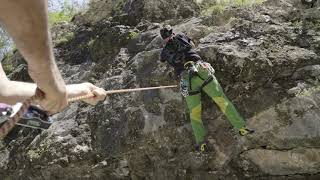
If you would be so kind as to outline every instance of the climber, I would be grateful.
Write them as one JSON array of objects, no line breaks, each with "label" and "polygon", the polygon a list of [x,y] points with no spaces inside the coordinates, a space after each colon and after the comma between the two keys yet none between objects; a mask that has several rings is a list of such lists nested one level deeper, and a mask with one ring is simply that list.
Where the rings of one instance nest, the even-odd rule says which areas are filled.
[{"label": "climber", "polygon": [[165,45],[161,52],[160,57],[160,62],[167,62],[174,68],[177,75],[180,79],[180,87],[181,93],[186,100],[189,109],[192,128],[195,136],[197,150],[204,151],[207,149],[207,144],[205,138],[206,134],[201,117],[201,93],[204,92],[211,97],[214,102],[218,105],[220,109],[226,116],[231,123],[239,132],[239,134],[243,136],[255,132],[247,128],[246,128],[244,119],[239,114],[234,106],[225,95],[214,74],[214,70],[210,64],[203,61],[199,55],[192,49],[194,45],[190,38],[183,33],[179,34],[172,33],[174,32],[170,25],[166,25],[160,30],[160,34],[165,44]]},{"label": "climber", "polygon": [[18,82],[8,80],[0,63],[0,102],[13,105],[17,102],[21,102],[34,95],[37,89],[44,93],[44,98],[37,103],[51,114],[60,111],[67,106],[67,98],[70,98],[91,93],[93,93],[95,96],[91,98],[83,100],[84,101],[91,104],[95,104],[105,98],[106,94],[104,90],[89,83],[77,84],[66,86],[59,71],[54,58],[52,44],[48,26],[47,0],[32,0],[28,1],[22,0],[0,0],[0,20],[2,27],[6,29],[13,39],[16,46],[28,63],[28,71],[35,84],[31,83]]}]

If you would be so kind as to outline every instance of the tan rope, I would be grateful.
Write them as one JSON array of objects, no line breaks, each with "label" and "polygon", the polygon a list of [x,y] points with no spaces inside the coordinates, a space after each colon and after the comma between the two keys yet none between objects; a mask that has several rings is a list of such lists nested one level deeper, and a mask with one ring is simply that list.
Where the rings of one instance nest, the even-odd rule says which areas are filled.
[{"label": "tan rope", "polygon": [[[177,85],[176,85],[173,85],[169,86],[162,86],[154,87],[140,88],[128,89],[112,90],[106,91],[107,96],[109,94],[123,93],[130,92],[142,91],[149,90],[159,89],[172,88],[177,87]],[[82,96],[81,96],[70,98],[69,97],[68,102],[72,102],[84,99],[86,99],[94,97],[94,94],[90,94]]]},{"label": "tan rope", "polygon": [[[30,105],[40,99],[44,98],[44,94],[40,91],[42,90],[37,89],[35,95],[28,99],[23,102],[22,106],[17,113],[2,125],[0,129],[0,139],[3,139],[12,129],[15,125],[17,123],[18,123],[23,114],[26,113],[27,110]],[[150,87],[144,88],[126,89],[114,90],[106,91],[106,94],[111,94],[129,92],[141,91],[158,89],[173,88],[178,86],[176,85],[172,85],[170,86],[166,86]],[[86,99],[94,97],[94,94],[89,94],[87,95],[70,98],[69,97],[68,102],[72,102],[84,99]]]},{"label": "tan rope", "polygon": [[177,85],[172,85],[168,86],[163,86],[153,87],[141,88],[127,89],[113,90],[107,91],[107,94],[121,93],[128,92],[142,91],[149,90],[159,89],[172,88],[177,87]]},{"label": "tan rope", "polygon": [[88,99],[94,97],[94,95],[93,94],[89,94],[87,95],[81,96],[70,98],[69,97],[68,102],[73,102],[78,101],[84,99]]}]

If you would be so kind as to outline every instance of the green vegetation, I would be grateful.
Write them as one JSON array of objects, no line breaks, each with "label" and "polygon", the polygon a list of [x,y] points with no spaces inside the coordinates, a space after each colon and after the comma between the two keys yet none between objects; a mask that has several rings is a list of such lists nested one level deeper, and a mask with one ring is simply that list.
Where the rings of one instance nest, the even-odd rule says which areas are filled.
[{"label": "green vegetation", "polygon": [[225,9],[227,7],[219,4],[215,5],[209,7],[201,12],[201,14],[206,16],[210,15],[214,15],[223,13],[223,12]]},{"label": "green vegetation", "polygon": [[55,43],[58,44],[65,43],[74,38],[74,32],[67,32],[69,33],[64,33],[62,36],[57,39]]},{"label": "green vegetation", "polygon": [[39,159],[41,156],[39,153],[33,150],[29,150],[27,153],[27,156],[31,159]]},{"label": "green vegetation", "polygon": [[95,39],[90,39],[89,43],[88,41],[88,46],[91,47],[92,47],[95,41]]},{"label": "green vegetation", "polygon": [[5,45],[6,44],[4,39],[1,35],[0,38],[0,48],[3,48]]},{"label": "green vegetation", "polygon": [[112,9],[112,13],[113,15],[121,13],[124,6],[125,6],[126,2],[125,0],[119,0],[115,2]]},{"label": "green vegetation", "polygon": [[320,89],[320,83],[318,79],[316,81],[315,79],[314,85],[316,85],[310,88],[304,89],[302,89],[304,90],[296,95],[298,97],[303,97],[307,96],[308,97],[312,97],[313,95],[314,94],[319,93]]},{"label": "green vegetation", "polygon": [[131,31],[127,33],[129,34],[128,35],[126,39],[129,40],[135,39],[139,34],[137,32]]},{"label": "green vegetation", "polygon": [[11,51],[11,50],[15,48],[14,47],[11,39],[7,33],[0,27],[0,60],[1,60],[5,57],[7,53]]},{"label": "green vegetation", "polygon": [[206,0],[201,4],[202,10],[201,14],[205,16],[212,15],[220,14],[224,12],[224,10],[228,7],[249,7],[253,6],[257,4],[260,4],[266,0]]},{"label": "green vegetation", "polygon": [[295,19],[291,21],[293,26],[297,28],[301,26],[302,22],[300,19],[296,18]]},{"label": "green vegetation", "polygon": [[[72,18],[77,12],[78,11],[76,7],[73,4],[72,0],[63,0],[55,3],[60,4],[60,8],[57,10],[51,10],[48,15],[49,21],[49,25],[51,26],[58,23],[63,22],[69,22]],[[57,4],[56,6],[58,6]]]},{"label": "green vegetation", "polygon": [[6,74],[8,74],[12,73],[14,69],[12,64],[6,63],[7,64],[2,64],[3,70],[4,70]]},{"label": "green vegetation", "polygon": [[66,21],[67,22],[69,22],[72,18],[74,14],[71,12],[65,13],[67,12],[62,11],[60,12],[50,12],[49,15],[49,25],[51,26],[58,23]]},{"label": "green vegetation", "polygon": [[3,58],[2,62],[1,62],[3,69],[7,75],[13,72],[14,70],[13,64],[11,60],[13,57],[13,51],[9,51],[8,53],[7,51]]},{"label": "green vegetation", "polygon": [[320,28],[320,20],[318,20],[314,22],[314,26],[317,28]]}]

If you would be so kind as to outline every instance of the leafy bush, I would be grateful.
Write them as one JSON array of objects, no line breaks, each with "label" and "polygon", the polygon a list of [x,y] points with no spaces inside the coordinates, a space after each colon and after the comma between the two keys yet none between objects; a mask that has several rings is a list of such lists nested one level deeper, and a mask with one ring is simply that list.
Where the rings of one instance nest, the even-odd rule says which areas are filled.
[{"label": "leafy bush", "polygon": [[86,7],[88,0],[80,0],[82,1],[76,0],[49,0],[49,22],[50,26],[54,25],[54,24],[66,21],[67,22],[71,20],[74,15]]},{"label": "leafy bush", "polygon": [[3,69],[7,75],[13,72],[14,68],[13,68],[12,64],[6,63],[4,64],[2,64]]},{"label": "leafy bush", "polygon": [[66,43],[67,42],[74,38],[74,33],[73,32],[69,32],[67,33],[66,33],[61,36],[55,40],[55,43],[58,44]]},{"label": "leafy bush", "polygon": [[13,49],[14,49],[14,46],[11,39],[7,33],[0,27],[0,62],[5,56],[5,55]]},{"label": "leafy bush", "polygon": [[249,7],[253,6],[257,4],[260,4],[266,0],[203,0],[201,4],[202,10],[201,14],[206,16],[209,15],[215,14],[219,14],[223,13],[226,8],[231,6],[236,7]]},{"label": "leafy bush", "polygon": [[66,12],[63,11],[59,12],[50,12],[49,15],[49,25],[51,26],[58,23],[66,21],[69,22],[72,18],[74,14],[71,12]]}]

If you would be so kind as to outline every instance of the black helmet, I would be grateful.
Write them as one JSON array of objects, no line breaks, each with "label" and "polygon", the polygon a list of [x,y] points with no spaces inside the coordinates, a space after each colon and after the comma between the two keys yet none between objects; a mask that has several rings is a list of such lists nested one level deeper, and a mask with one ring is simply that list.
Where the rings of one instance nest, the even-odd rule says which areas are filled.
[{"label": "black helmet", "polygon": [[171,31],[173,31],[170,25],[167,25],[163,26],[163,27],[160,31],[161,36],[164,40],[165,39],[172,35],[173,32]]}]

